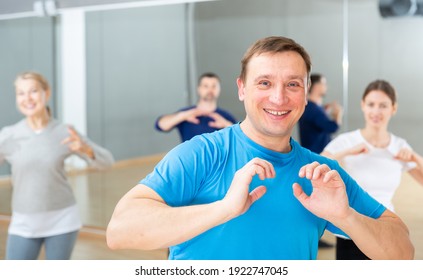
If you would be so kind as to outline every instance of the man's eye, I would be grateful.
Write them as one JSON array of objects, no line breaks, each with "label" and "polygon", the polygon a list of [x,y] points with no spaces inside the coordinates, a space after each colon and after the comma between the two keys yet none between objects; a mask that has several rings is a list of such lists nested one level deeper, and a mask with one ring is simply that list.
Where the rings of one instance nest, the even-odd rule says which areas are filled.
[{"label": "man's eye", "polygon": [[270,82],[268,81],[262,81],[258,83],[261,85],[266,86],[270,86]]},{"label": "man's eye", "polygon": [[300,85],[296,82],[291,82],[287,84],[289,85],[287,86],[292,87],[296,87]]}]

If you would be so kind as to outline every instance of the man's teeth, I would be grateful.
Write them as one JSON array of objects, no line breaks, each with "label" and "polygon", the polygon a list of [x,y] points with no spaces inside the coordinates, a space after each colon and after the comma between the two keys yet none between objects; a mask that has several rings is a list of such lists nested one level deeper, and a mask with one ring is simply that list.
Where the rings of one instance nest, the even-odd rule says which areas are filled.
[{"label": "man's teeth", "polygon": [[286,114],[290,111],[280,111],[266,110],[267,112],[273,115],[281,116]]}]

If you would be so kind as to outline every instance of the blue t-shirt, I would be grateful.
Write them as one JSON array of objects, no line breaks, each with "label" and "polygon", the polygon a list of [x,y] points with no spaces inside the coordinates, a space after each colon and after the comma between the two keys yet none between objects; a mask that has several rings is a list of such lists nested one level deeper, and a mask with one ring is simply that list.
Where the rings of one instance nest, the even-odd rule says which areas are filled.
[{"label": "blue t-shirt", "polygon": [[335,121],[330,119],[322,107],[311,101],[309,101],[305,108],[305,110],[299,121],[299,130],[300,142],[302,146],[316,153],[321,153],[325,147],[331,140],[331,134],[338,130],[339,126]]},{"label": "blue t-shirt", "polygon": [[273,163],[277,177],[261,181],[256,175],[251,183],[250,190],[260,185],[267,186],[267,193],[252,205],[246,213],[221,225],[215,227],[187,241],[170,248],[169,259],[317,259],[318,241],[325,229],[337,234],[344,234],[339,229],[305,209],[293,195],[292,184],[297,181],[308,195],[313,189],[309,180],[297,177],[299,170],[303,165],[316,161],[327,164],[333,169],[337,169],[345,182],[350,203],[358,212],[376,219],[385,211],[385,207],[365,193],[357,184],[336,162],[315,154],[302,147],[291,138],[292,151],[288,153],[280,153],[265,148],[252,141],[242,131],[238,123],[232,126],[210,134],[203,134],[179,145],[169,152],[150,174],[140,182],[156,191],[167,204],[174,207],[209,203],[222,199],[228,191],[235,173],[253,158],[258,157]]},{"label": "blue t-shirt", "polygon": [[[209,122],[212,122],[213,120],[211,117],[205,116],[198,117],[199,123],[197,124],[185,121],[180,123],[176,126],[179,132],[182,142],[189,140],[195,136],[200,134],[213,132],[217,130],[217,128],[209,126]],[[235,118],[228,112],[219,108],[214,111],[219,114],[224,118],[229,121],[233,123],[237,122]],[[189,110],[194,108],[197,106],[192,106],[181,109],[178,112]],[[158,125],[158,120],[161,118],[159,117],[156,122],[155,126],[158,131],[163,131]]]}]

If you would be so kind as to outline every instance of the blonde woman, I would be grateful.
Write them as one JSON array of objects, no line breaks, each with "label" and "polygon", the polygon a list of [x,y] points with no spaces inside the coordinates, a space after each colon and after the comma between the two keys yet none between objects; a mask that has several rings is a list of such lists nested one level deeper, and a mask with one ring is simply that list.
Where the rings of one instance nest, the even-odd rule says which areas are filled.
[{"label": "blonde woman", "polygon": [[25,116],[22,120],[13,125],[5,127],[0,130],[0,163],[6,161],[10,163],[13,188],[12,199],[12,214],[6,249],[6,259],[37,259],[41,248],[44,244],[46,259],[70,259],[71,255],[81,224],[78,210],[74,196],[67,179],[64,167],[64,161],[70,155],[75,154],[87,161],[89,165],[98,168],[110,167],[114,161],[112,154],[108,151],[82,136],[73,128],[61,123],[53,118],[47,105],[51,94],[50,86],[43,76],[35,72],[26,72],[17,76],[15,83],[17,108]]},{"label": "blonde woman", "polygon": [[[407,172],[423,186],[423,158],[411,148],[407,141],[389,132],[388,127],[391,118],[397,111],[397,105],[396,92],[389,82],[382,80],[377,80],[370,83],[365,90],[362,97],[361,106],[364,115],[365,123],[364,128],[342,134],[337,137],[328,144],[322,153],[324,156],[338,160],[349,174],[373,197],[393,212],[392,198],[400,183],[402,173]],[[368,259],[350,239],[337,238],[337,248],[336,253],[337,259]]]}]

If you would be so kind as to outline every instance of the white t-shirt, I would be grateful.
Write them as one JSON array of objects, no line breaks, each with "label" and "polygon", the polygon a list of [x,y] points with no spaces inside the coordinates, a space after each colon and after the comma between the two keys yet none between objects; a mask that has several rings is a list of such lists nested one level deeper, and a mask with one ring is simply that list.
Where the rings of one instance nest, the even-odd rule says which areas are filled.
[{"label": "white t-shirt", "polygon": [[356,180],[361,187],[382,204],[392,211],[394,211],[392,200],[393,195],[400,184],[402,173],[410,170],[416,167],[415,162],[405,162],[397,160],[394,157],[401,148],[406,148],[411,149],[408,143],[403,139],[392,134],[389,145],[385,148],[376,148],[366,141],[359,130],[341,134],[334,139],[325,147],[324,151],[334,154],[353,147],[364,142],[369,149],[369,153],[347,156],[343,159],[342,164],[343,168],[348,172],[350,176]]},{"label": "white t-shirt", "polygon": [[45,237],[62,234],[79,230],[82,226],[80,221],[79,210],[76,204],[72,205],[72,206],[62,209],[44,212],[29,213],[22,214],[15,211],[12,213],[12,217],[8,232],[10,234],[17,235],[28,238],[36,238]]}]

